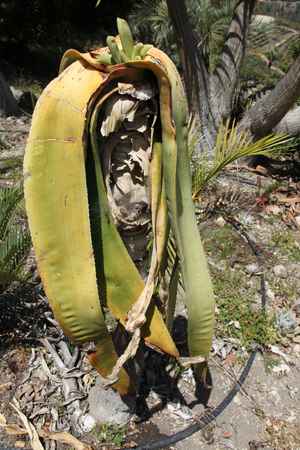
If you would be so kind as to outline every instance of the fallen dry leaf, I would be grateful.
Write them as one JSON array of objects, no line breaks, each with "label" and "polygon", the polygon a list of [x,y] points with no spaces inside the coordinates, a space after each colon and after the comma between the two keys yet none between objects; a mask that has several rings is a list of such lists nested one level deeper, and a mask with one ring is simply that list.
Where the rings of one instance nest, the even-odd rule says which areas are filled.
[{"label": "fallen dry leaf", "polygon": [[21,427],[17,424],[9,424],[5,426],[5,432],[10,435],[21,436],[27,435],[28,433],[25,429]]},{"label": "fallen dry leaf", "polygon": [[26,446],[26,442],[24,441],[16,441],[14,444],[15,447],[18,448],[24,448]]},{"label": "fallen dry leaf", "polygon": [[0,387],[0,393],[5,391],[6,390],[10,389],[12,387],[12,383],[10,382],[6,382],[8,383],[1,384]]},{"label": "fallen dry leaf", "polygon": [[138,445],[137,444],[135,441],[131,441],[129,442],[128,442],[124,444],[123,443],[123,448],[127,448],[129,449],[134,448]]},{"label": "fallen dry leaf", "polygon": [[270,213],[275,215],[279,215],[282,211],[282,209],[277,205],[273,204],[271,205],[267,205],[265,209],[266,213],[270,214]]},{"label": "fallen dry leaf", "polygon": [[4,415],[0,413],[0,427],[4,428],[4,429],[7,434],[14,435],[27,435],[27,431],[16,424],[8,424]]},{"label": "fallen dry leaf", "polygon": [[282,218],[283,222],[287,223],[288,225],[290,222],[294,222],[294,216],[291,210],[288,210],[287,213],[282,215]]},{"label": "fallen dry leaf", "polygon": [[[264,175],[268,175],[268,171],[265,167],[258,165],[254,168],[255,169],[250,170],[256,173]],[[249,168],[248,169],[250,172]]]},{"label": "fallen dry leaf", "polygon": [[297,203],[300,203],[300,196],[297,195],[292,197],[288,197],[284,195],[277,193],[272,194],[277,198],[280,203],[282,203],[294,205]]},{"label": "fallen dry leaf", "polygon": [[296,226],[300,229],[300,215],[297,215],[297,216],[293,218],[293,221]]},{"label": "fallen dry leaf", "polygon": [[76,450],[92,450],[92,447],[91,447],[87,444],[80,441],[69,433],[67,432],[49,432],[45,430],[40,430],[39,435],[45,439],[48,439],[63,443],[69,445]]},{"label": "fallen dry leaf", "polygon": [[44,450],[44,448],[40,441],[37,431],[33,425],[22,412],[18,403],[16,399],[13,399],[13,401],[11,405],[15,411],[16,411],[24,425],[25,428],[29,436],[30,442],[33,450]]},{"label": "fallen dry leaf", "polygon": [[235,353],[231,353],[225,358],[224,363],[227,366],[231,366],[235,364],[237,359],[236,355]]}]

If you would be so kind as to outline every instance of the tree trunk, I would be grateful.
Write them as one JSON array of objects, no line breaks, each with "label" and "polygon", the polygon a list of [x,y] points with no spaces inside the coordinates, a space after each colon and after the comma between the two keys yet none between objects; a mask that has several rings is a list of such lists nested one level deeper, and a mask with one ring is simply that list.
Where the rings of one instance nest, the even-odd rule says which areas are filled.
[{"label": "tree trunk", "polygon": [[[217,66],[213,73],[209,74],[207,68],[200,70],[200,64],[198,64],[198,77],[199,81],[198,86],[200,90],[198,94],[199,108],[199,115],[202,131],[198,148],[197,153],[204,151],[208,152],[208,157],[212,159],[214,146],[219,127],[222,122],[231,116],[234,103],[234,99],[239,79],[241,65],[245,54],[247,36],[250,22],[255,0],[240,0],[237,3],[231,23],[229,27],[224,47]],[[204,65],[203,55],[199,51],[198,60]]]},{"label": "tree trunk", "polygon": [[[209,74],[208,68],[199,40],[195,34],[188,20],[187,12],[184,0],[167,0],[169,11],[176,33],[178,42],[183,50],[181,53],[185,75],[185,82],[189,98],[198,99],[198,108],[201,127],[201,134],[195,156],[205,150],[210,158],[212,158],[215,141],[220,124],[231,117],[237,85],[239,80],[240,70],[245,54],[247,35],[256,0],[239,0],[236,5],[234,13],[219,62],[214,72]],[[300,95],[300,56],[298,56],[288,72],[278,83],[274,89],[251,107],[245,114],[239,124],[241,129],[249,131],[254,139],[260,138],[272,132],[283,133],[294,135],[300,134],[300,108],[291,109]]]},{"label": "tree trunk", "polygon": [[[208,78],[209,94],[209,114],[201,115],[202,133],[199,149],[203,148],[203,142],[211,157],[217,131],[221,123],[231,116],[236,88],[238,83],[240,69],[245,53],[245,43],[253,9],[254,2],[240,1],[237,5],[219,63],[214,72]],[[300,107],[291,109],[300,95],[300,57],[299,55],[289,70],[277,84],[274,89],[263,97],[246,112],[240,123],[241,129],[248,130],[255,140],[272,132],[289,134],[294,136],[300,134]]]},{"label": "tree trunk", "polygon": [[296,136],[300,134],[300,106],[289,111],[283,118],[276,126],[273,130],[274,132],[279,133],[284,133],[288,134],[292,136]]},{"label": "tree trunk", "polygon": [[0,116],[8,116],[12,115],[15,116],[19,116],[21,113],[16,100],[13,95],[9,86],[4,77],[2,73],[0,71]]},{"label": "tree trunk", "polygon": [[[296,101],[300,95],[300,56],[298,56],[286,75],[278,82],[274,89],[259,100],[245,115],[241,122],[241,127],[245,129],[249,129],[254,138],[258,138],[266,135],[274,130],[278,132],[289,132],[290,129],[295,136],[300,131],[299,116],[299,112],[290,111]],[[296,122],[298,118],[298,132],[297,131]]]},{"label": "tree trunk", "polygon": [[211,76],[212,102],[212,108],[216,122],[220,125],[222,121],[230,116],[232,111],[235,94],[239,80],[241,66],[245,53],[247,36],[254,2],[242,1],[238,2],[228,31],[227,36],[218,65]]}]

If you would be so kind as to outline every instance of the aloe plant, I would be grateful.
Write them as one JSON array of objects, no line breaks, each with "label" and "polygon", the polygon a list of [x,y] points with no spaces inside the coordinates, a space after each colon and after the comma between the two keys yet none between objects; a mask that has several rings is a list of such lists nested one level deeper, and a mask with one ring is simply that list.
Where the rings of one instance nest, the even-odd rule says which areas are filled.
[{"label": "aloe plant", "polygon": [[[123,395],[134,389],[132,381],[122,366],[130,358],[134,357],[141,339],[147,344],[178,359],[179,355],[165,321],[169,323],[173,308],[171,304],[159,309],[156,300],[158,290],[163,274],[170,229],[174,237],[179,258],[189,317],[189,348],[193,363],[203,362],[208,356],[211,347],[214,319],[214,300],[211,282],[194,212],[187,140],[188,111],[180,77],[172,61],[161,51],[149,45],[135,43],[127,23],[121,19],[117,20],[119,36],[107,38],[107,47],[85,54],[70,49],[62,58],[59,77],[51,82],[40,97],[34,113],[24,161],[24,185],[26,205],[33,244],[42,281],[55,315],[67,335],[76,343],[95,341],[96,351],[89,355],[91,363]],[[125,352],[118,358],[106,321],[107,310],[132,336]],[[136,236],[140,233],[144,236],[142,244],[147,246],[152,242],[150,262],[147,266],[148,257],[140,266],[136,257]]]}]

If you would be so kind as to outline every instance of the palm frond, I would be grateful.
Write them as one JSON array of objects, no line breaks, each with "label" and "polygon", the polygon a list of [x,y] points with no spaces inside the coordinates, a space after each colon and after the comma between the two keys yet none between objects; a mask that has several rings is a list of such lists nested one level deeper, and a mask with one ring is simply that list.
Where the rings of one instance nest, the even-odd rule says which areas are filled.
[{"label": "palm frond", "polygon": [[23,264],[29,252],[31,244],[29,232],[25,226],[16,222],[16,217],[20,202],[23,197],[22,190],[18,188],[1,188],[0,191],[0,291],[7,287],[12,282],[20,277],[22,270]]},{"label": "palm frond", "polygon": [[20,271],[22,266],[30,248],[30,239],[29,234],[25,232],[20,227],[16,227],[9,231],[6,237],[4,242],[0,246],[0,262],[1,272],[6,272],[7,274],[11,274],[11,278],[15,278]]},{"label": "palm frond", "polygon": [[251,137],[248,132],[240,130],[236,123],[230,124],[229,120],[223,125],[221,125],[218,132],[212,161],[205,157],[206,151],[202,157],[195,162],[195,168],[193,178],[193,198],[196,198],[209,181],[219,175],[222,170],[228,165],[241,158],[259,156],[257,155],[271,156],[278,155],[291,150],[293,141],[288,135],[276,135],[272,134],[253,142]]},{"label": "palm frond", "polygon": [[167,4],[165,0],[154,0],[151,2],[144,0],[137,3],[133,11],[129,16],[129,20],[132,25],[133,33],[142,41],[152,41],[156,46],[169,53],[174,51],[176,46],[175,37],[171,25],[171,21],[168,12]]},{"label": "palm frond", "polygon": [[0,191],[0,241],[4,240],[7,232],[7,228],[14,214],[17,205],[23,196],[22,191],[18,188],[1,188]]}]

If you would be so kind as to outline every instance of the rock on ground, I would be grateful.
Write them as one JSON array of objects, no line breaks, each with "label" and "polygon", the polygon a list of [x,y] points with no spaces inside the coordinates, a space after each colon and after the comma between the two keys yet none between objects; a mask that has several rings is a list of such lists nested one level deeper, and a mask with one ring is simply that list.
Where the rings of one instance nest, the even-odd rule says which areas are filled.
[{"label": "rock on ground", "polygon": [[89,393],[88,399],[89,407],[89,413],[95,420],[97,424],[105,424],[122,425],[126,424],[129,420],[131,416],[128,406],[124,403],[119,394],[112,390],[111,388],[105,389],[101,383],[99,379],[97,379],[95,386],[92,387]]}]

